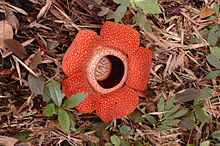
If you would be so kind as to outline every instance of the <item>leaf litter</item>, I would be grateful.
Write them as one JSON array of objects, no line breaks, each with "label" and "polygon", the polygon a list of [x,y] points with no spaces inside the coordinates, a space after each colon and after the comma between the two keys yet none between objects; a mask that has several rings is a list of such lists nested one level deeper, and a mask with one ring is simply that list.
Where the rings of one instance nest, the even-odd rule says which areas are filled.
[{"label": "leaf litter", "polygon": [[[75,115],[75,132],[67,134],[59,126],[58,121],[61,117],[54,116],[50,117],[43,115],[43,110],[47,105],[44,100],[50,102],[50,99],[44,99],[42,95],[46,94],[46,85],[53,79],[61,83],[66,78],[60,66],[64,53],[80,29],[88,29],[98,32],[106,19],[113,21],[114,12],[118,6],[111,1],[103,1],[95,6],[92,0],[68,2],[66,1],[54,1],[48,0],[41,3],[36,1],[16,1],[16,3],[0,1],[1,14],[0,29],[0,95],[1,99],[0,108],[0,134],[3,135],[0,139],[4,139],[0,143],[4,145],[9,143],[5,139],[12,139],[11,136],[15,134],[21,134],[25,139],[24,143],[36,143],[40,145],[59,144],[63,144],[67,143],[73,145],[81,144],[86,145],[89,141],[98,145],[103,145],[111,143],[119,143],[121,139],[132,144],[136,143],[160,145],[180,145],[193,144],[197,145],[204,140],[209,140],[212,144],[218,141],[211,137],[212,132],[220,129],[219,117],[220,77],[210,80],[203,80],[210,70],[215,71],[216,61],[207,62],[214,58],[207,58],[211,47],[220,45],[217,26],[219,19],[211,19],[212,16],[217,16],[214,12],[215,8],[213,0],[205,1],[208,3],[195,1],[187,2],[180,0],[176,1],[164,0],[158,1],[159,6],[164,10],[164,15],[144,13],[146,17],[145,21],[152,27],[152,33],[148,32],[145,27],[139,28],[136,23],[132,23],[137,11],[129,6],[124,16],[120,22],[133,27],[139,31],[141,39],[141,45],[146,46],[154,52],[154,57],[152,63],[152,69],[149,80],[148,87],[145,93],[149,100],[142,96],[137,110],[127,117],[117,120],[115,120],[101,127],[97,126],[100,121],[94,113],[88,114],[79,113],[75,108],[69,111]],[[180,108],[185,107],[192,107],[194,99],[199,95],[201,91],[208,88],[214,89],[202,108],[204,117],[200,117],[203,121],[207,121],[205,115],[210,115],[211,119],[211,124],[198,124],[189,119],[189,116],[183,117],[183,122],[166,131],[161,131],[157,128],[152,126],[142,115],[150,113],[154,116],[167,113],[167,111],[162,111],[158,112],[156,104],[158,103],[159,95],[163,95],[166,102],[175,95],[177,101],[181,103]],[[120,133],[120,127],[128,127],[134,133],[128,137]],[[206,129],[199,137],[197,129],[192,129],[196,126],[200,128],[205,125]],[[14,137],[10,144],[19,143],[24,140],[20,137]],[[197,106],[195,106],[197,115],[202,109]],[[203,36],[202,32],[206,28],[209,34]],[[197,42],[192,40],[193,37],[197,38]],[[219,132],[214,132],[214,138]],[[35,78],[40,76],[40,80]]]}]

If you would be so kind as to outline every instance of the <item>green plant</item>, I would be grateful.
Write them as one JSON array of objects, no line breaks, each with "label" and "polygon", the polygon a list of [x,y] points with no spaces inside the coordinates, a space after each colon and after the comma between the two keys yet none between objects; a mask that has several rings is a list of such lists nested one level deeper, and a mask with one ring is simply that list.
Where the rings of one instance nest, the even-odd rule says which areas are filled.
[{"label": "green plant", "polygon": [[211,47],[210,52],[211,50],[211,54],[209,54],[206,58],[209,63],[217,69],[218,70],[212,71],[203,79],[214,79],[218,77],[219,75],[220,77],[220,47],[214,46],[215,47]]},{"label": "green plant", "polygon": [[125,14],[125,13],[127,10],[127,8],[131,6],[133,9],[137,11],[134,21],[136,21],[139,27],[141,28],[145,28],[148,32],[152,32],[151,26],[150,25],[146,23],[146,17],[144,13],[145,12],[152,14],[157,14],[161,13],[161,12],[160,8],[156,5],[156,1],[158,0],[113,0],[115,3],[120,4],[116,11],[115,12],[115,22],[117,23],[122,19]]},{"label": "green plant", "polygon": [[[196,116],[198,120],[203,123],[210,123],[211,119],[210,116],[206,115],[202,107],[203,107],[204,104],[208,97],[210,97],[213,90],[214,89],[205,89],[200,92],[197,90],[193,88],[189,88],[177,94],[167,101],[166,105],[163,97],[160,98],[158,104],[157,103],[158,115],[158,120],[155,119],[153,115],[147,114],[145,116],[150,123],[161,130],[167,130],[171,129],[171,127],[180,123],[185,127],[188,128],[192,128],[192,123],[194,123],[196,118]],[[193,100],[194,102],[190,109],[181,107],[181,103],[192,101]],[[189,126],[189,123],[185,123],[186,121],[178,119],[183,116],[185,115],[191,122],[192,120],[191,126]],[[174,106],[174,103],[180,103],[178,104]],[[188,125],[186,126],[183,125]]]},{"label": "green plant", "polygon": [[181,120],[177,118],[179,118],[186,114],[188,111],[188,109],[185,109],[179,110],[180,108],[180,104],[178,104],[173,107],[174,102],[175,98],[176,97],[172,97],[167,103],[165,107],[165,101],[163,97],[162,96],[159,100],[158,105],[157,103],[158,112],[160,112],[160,114],[158,116],[158,120],[155,119],[152,115],[148,114],[145,115],[148,121],[161,130],[168,130],[172,128],[170,127],[178,124],[182,121]]},{"label": "green plant", "polygon": [[43,112],[43,114],[47,116],[51,116],[55,114],[58,114],[58,120],[61,128],[66,132],[75,131],[75,118],[73,114],[70,113],[68,109],[73,108],[83,101],[88,95],[88,93],[82,93],[84,92],[73,94],[75,95],[70,96],[67,100],[63,101],[60,88],[57,82],[52,79],[50,83],[49,82],[49,87],[45,86],[43,93],[43,97],[46,102],[48,102],[48,103]]}]

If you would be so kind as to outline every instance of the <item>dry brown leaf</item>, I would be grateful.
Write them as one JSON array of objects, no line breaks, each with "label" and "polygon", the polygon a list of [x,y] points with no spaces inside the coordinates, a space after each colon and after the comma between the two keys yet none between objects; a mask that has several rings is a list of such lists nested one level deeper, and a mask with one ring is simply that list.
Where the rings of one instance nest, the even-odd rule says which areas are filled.
[{"label": "dry brown leaf", "polygon": [[101,9],[103,9],[96,14],[99,16],[105,16],[107,13],[108,15],[109,9],[108,7],[101,6]]},{"label": "dry brown leaf", "polygon": [[0,20],[0,47],[1,49],[3,47],[2,43],[3,45],[3,40],[6,39],[12,39],[14,34],[13,35],[13,30],[11,26],[6,20],[2,20],[1,22]]},{"label": "dry brown leaf", "polygon": [[215,10],[214,12],[213,8],[205,8],[207,7],[203,8],[202,9],[199,13],[200,19],[202,19],[212,15],[215,14]]},{"label": "dry brown leaf", "polygon": [[3,40],[5,47],[6,48],[7,48],[14,53],[20,57],[24,57],[23,58],[27,57],[27,53],[23,46],[22,47],[21,43],[16,40],[12,39],[5,39]]},{"label": "dry brown leaf", "polygon": [[18,139],[12,138],[13,137],[1,136],[0,134],[0,145],[7,146],[13,146],[17,143]]},{"label": "dry brown leaf", "polygon": [[4,6],[3,5],[5,12],[5,16],[6,20],[10,23],[13,28],[17,30],[20,26],[20,24],[18,20],[11,9],[11,8]]},{"label": "dry brown leaf", "polygon": [[22,9],[12,5],[11,4],[4,1],[0,1],[0,4],[2,4],[6,5],[11,8],[17,12],[18,12],[24,15],[28,15],[28,13]]},{"label": "dry brown leaf", "polygon": [[37,16],[37,19],[40,19],[41,17],[46,15],[51,6],[52,2],[52,0],[47,0],[45,6],[43,7],[42,8]]}]

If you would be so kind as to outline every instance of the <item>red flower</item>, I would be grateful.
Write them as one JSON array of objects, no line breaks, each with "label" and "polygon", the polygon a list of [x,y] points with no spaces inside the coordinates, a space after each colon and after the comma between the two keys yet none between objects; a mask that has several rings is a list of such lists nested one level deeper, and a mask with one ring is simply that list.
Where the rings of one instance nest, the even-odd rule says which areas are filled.
[{"label": "red flower", "polygon": [[86,30],[80,31],[75,38],[65,55],[62,64],[62,68],[65,73],[69,77],[63,82],[62,87],[64,92],[67,97],[79,92],[88,92],[89,94],[83,102],[76,106],[77,109],[83,113],[88,113],[96,110],[97,115],[105,122],[124,117],[134,111],[134,110],[138,104],[139,100],[136,90],[143,90],[146,88],[151,66],[152,52],[148,49],[139,46],[140,39],[137,31],[127,26],[106,21],[101,30],[100,39],[95,32]]}]

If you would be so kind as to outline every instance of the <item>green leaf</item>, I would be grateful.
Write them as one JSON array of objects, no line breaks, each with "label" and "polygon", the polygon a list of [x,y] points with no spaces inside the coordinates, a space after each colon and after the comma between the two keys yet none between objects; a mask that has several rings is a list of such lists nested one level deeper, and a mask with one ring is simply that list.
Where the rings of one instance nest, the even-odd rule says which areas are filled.
[{"label": "green leaf", "polygon": [[51,98],[50,91],[48,86],[44,86],[43,93],[42,97],[43,95],[43,100],[47,102],[48,104],[52,99]]},{"label": "green leaf", "polygon": [[130,126],[124,125],[120,127],[120,133],[125,136],[128,137],[133,134],[133,131]]},{"label": "green leaf", "polygon": [[217,130],[212,133],[212,137],[218,139],[220,142],[220,130]]},{"label": "green leaf", "polygon": [[218,57],[219,60],[220,58],[220,47],[214,46],[210,48],[211,54],[216,55],[214,56]]},{"label": "green leaf", "polygon": [[134,146],[142,146],[142,143],[139,141],[135,141]]},{"label": "green leaf", "polygon": [[65,110],[61,109],[59,109],[58,115],[58,119],[60,126],[64,131],[69,133],[70,129],[70,119],[68,114]]},{"label": "green leaf", "polygon": [[216,25],[210,30],[210,32],[208,36],[208,43],[211,45],[216,45],[216,44],[218,40],[218,35],[219,27],[220,26]]},{"label": "green leaf", "polygon": [[102,136],[103,138],[103,131],[108,125],[109,127],[109,125],[111,122],[106,123],[102,122],[98,122],[97,124],[96,122],[92,129],[93,130],[97,131],[95,133],[95,135],[101,138]]},{"label": "green leaf", "polygon": [[130,119],[134,122],[136,123],[143,122],[144,122],[144,118],[142,117],[143,115],[143,113],[138,110],[135,110],[135,111],[128,115],[129,119]]},{"label": "green leaf", "polygon": [[186,114],[188,111],[187,109],[184,109],[180,110],[170,115],[165,117],[165,119],[173,119],[178,118]]},{"label": "green leaf", "polygon": [[162,131],[166,131],[171,129],[171,127],[170,126],[162,125],[158,125],[160,126],[156,126]]},{"label": "green leaf", "polygon": [[220,9],[219,4],[215,3],[214,3],[214,9],[217,16],[218,18],[219,16],[219,7]]},{"label": "green leaf", "polygon": [[205,100],[209,97],[210,97],[213,90],[214,89],[210,89],[209,88],[205,89],[200,92],[201,94],[201,95],[197,97],[194,101],[194,105],[204,104],[202,103],[204,103],[204,99]]},{"label": "green leaf", "polygon": [[209,30],[206,28],[205,27],[202,31],[201,35],[204,36],[208,35],[209,34]]},{"label": "green leaf", "polygon": [[96,3],[98,3],[102,1],[103,0],[95,0]]},{"label": "green leaf", "polygon": [[70,121],[70,130],[72,131],[76,131],[75,124],[75,117],[71,112],[67,111]]},{"label": "green leaf", "polygon": [[213,54],[209,54],[206,58],[210,64],[217,68],[218,69],[220,69],[220,62],[218,58],[214,55]]},{"label": "green leaf", "polygon": [[140,28],[143,28],[146,22],[146,17],[144,13],[142,11],[138,10],[137,13],[136,18],[135,16],[136,20],[136,21]]},{"label": "green leaf", "polygon": [[179,109],[180,105],[181,104],[179,104],[175,106],[170,110],[171,111],[166,114],[165,119],[167,119],[167,117],[171,116],[173,114]]},{"label": "green leaf", "polygon": [[118,23],[122,18],[127,10],[127,7],[129,6],[121,4],[116,10],[115,13],[115,23]]},{"label": "green leaf", "polygon": [[207,116],[202,108],[196,105],[192,107],[194,108],[193,109],[195,113],[197,118],[202,122],[204,123],[205,122],[210,123],[211,119],[209,116]]},{"label": "green leaf", "polygon": [[135,4],[140,8],[151,14],[157,14],[161,13],[161,11],[159,7],[157,6],[155,2],[157,1],[155,0],[134,0]]},{"label": "green leaf", "polygon": [[149,114],[146,114],[145,116],[149,122],[155,125],[157,124],[157,122],[154,117]]},{"label": "green leaf", "polygon": [[220,77],[220,70],[217,70],[215,71],[210,72],[207,76],[206,75],[204,79],[216,79],[219,75]]},{"label": "green leaf", "polygon": [[[92,141],[88,141],[87,144],[89,146],[98,146],[96,144],[91,142]],[[68,144],[67,146],[69,146]]]},{"label": "green leaf", "polygon": [[30,73],[28,75],[28,83],[30,88],[33,93],[41,95],[43,94],[44,84],[44,80],[43,76],[39,76],[38,78],[34,76]]},{"label": "green leaf", "polygon": [[80,92],[82,93],[77,93],[71,96],[64,102],[63,107],[68,108],[72,108],[76,106],[82,102],[88,95],[88,93],[86,93]]},{"label": "green leaf", "polygon": [[[157,103],[158,112],[160,112],[164,111],[164,98],[162,96],[159,100],[158,105]],[[158,115],[160,119],[162,118],[163,114],[159,114],[161,115]]]},{"label": "green leaf", "polygon": [[47,105],[43,111],[43,114],[46,116],[51,116],[56,113],[55,106],[55,104],[53,103],[49,103],[51,104],[47,104]]},{"label": "green leaf", "polygon": [[115,146],[120,146],[121,141],[119,137],[116,135],[114,135],[110,137],[110,139],[111,143]]},{"label": "green leaf", "polygon": [[130,146],[130,145],[127,141],[123,140],[121,140],[121,142],[120,146]]},{"label": "green leaf", "polygon": [[11,135],[9,136],[15,138],[23,142],[27,142],[29,140],[26,140],[30,138],[29,134],[32,132],[28,131],[24,131],[26,132],[15,133],[14,135],[14,133]]},{"label": "green leaf", "polygon": [[57,82],[52,79],[49,85],[50,94],[53,101],[58,107],[60,107],[62,103],[61,91],[59,86]]},{"label": "green leaf", "polygon": [[172,107],[175,99],[174,95],[173,97],[169,99],[165,107],[165,111],[169,111]]},{"label": "green leaf", "polygon": [[144,28],[145,28],[147,32],[152,33],[152,29],[150,25],[147,23],[144,24]]},{"label": "green leaf", "polygon": [[120,4],[126,5],[129,6],[130,4],[130,0],[113,0],[115,3]]},{"label": "green leaf", "polygon": [[200,143],[200,146],[209,146],[210,145],[210,141],[202,141],[204,142]]},{"label": "green leaf", "polygon": [[201,93],[196,89],[192,88],[189,88],[185,89],[181,91],[175,95],[176,99],[176,101],[181,102],[188,102],[193,100],[197,97],[201,95]]},{"label": "green leaf", "polygon": [[182,120],[176,119],[167,119],[169,120],[165,120],[161,122],[161,125],[171,126],[179,124],[181,121]]}]

